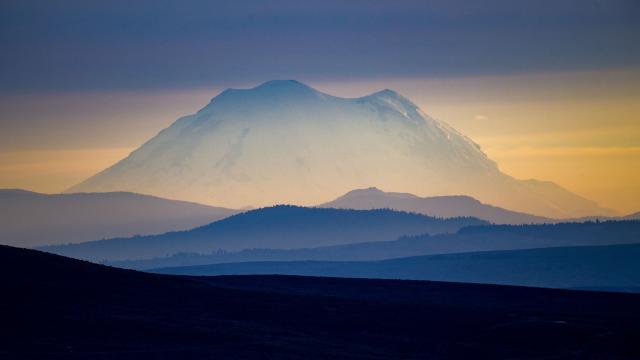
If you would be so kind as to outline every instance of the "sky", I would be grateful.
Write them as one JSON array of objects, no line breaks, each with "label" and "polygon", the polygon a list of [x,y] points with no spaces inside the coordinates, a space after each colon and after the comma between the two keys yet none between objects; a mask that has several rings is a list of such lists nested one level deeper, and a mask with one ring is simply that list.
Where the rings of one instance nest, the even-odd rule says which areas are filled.
[{"label": "sky", "polygon": [[515,177],[550,180],[624,214],[640,210],[640,2],[636,1],[366,1],[108,1],[2,1],[0,5],[0,186],[58,193],[120,159],[180,116],[194,112],[227,87],[249,87],[271,79],[297,79],[328,93],[341,96],[359,96],[389,87],[410,98],[430,115],[448,123],[477,142],[503,171]]}]

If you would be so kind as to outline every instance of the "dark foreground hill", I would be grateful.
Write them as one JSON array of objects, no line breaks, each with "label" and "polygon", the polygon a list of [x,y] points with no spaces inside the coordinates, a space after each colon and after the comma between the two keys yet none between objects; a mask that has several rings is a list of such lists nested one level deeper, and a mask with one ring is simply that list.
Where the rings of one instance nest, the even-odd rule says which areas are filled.
[{"label": "dark foreground hill", "polygon": [[632,359],[640,357],[637,335],[640,331],[639,295],[594,293],[530,288],[407,281],[266,276],[197,278],[148,274],[111,268],[40,252],[2,246],[0,250],[0,279],[4,293],[0,298],[0,358],[85,359],[191,359],[214,358],[244,359],[265,358],[310,359],[388,359],[407,358],[458,359],[481,358],[587,358]]},{"label": "dark foreground hill", "polygon": [[567,247],[553,248],[452,254],[410,257],[379,261],[342,262],[312,261],[270,262],[247,262],[168,268],[151,270],[158,273],[188,275],[228,275],[271,274],[369,278],[428,280],[561,288],[594,289],[612,291],[640,292],[640,244],[623,245]]},{"label": "dark foreground hill", "polygon": [[310,208],[291,206],[275,206],[246,212],[188,231],[172,232],[161,235],[113,239],[61,246],[52,246],[41,249],[58,254],[92,261],[140,259],[164,256],[182,252],[209,253],[220,249],[234,251],[251,248],[277,248],[281,249],[326,246],[369,241],[380,241],[398,238],[403,235],[450,233],[455,232],[464,226],[484,224],[487,222],[473,218],[462,218],[440,219],[417,214],[387,210],[351,210]]},{"label": "dark foreground hill", "polygon": [[216,221],[234,214],[239,211],[209,206],[188,202],[164,199],[152,196],[122,192],[100,193],[58,194],[43,194],[15,189],[0,189],[0,244],[28,247],[67,243],[72,243],[139,234],[158,234],[172,231],[189,229]]},{"label": "dark foreground hill", "polygon": [[462,229],[454,234],[425,235],[405,237],[396,240],[369,242],[312,248],[290,249],[250,249],[233,252],[215,252],[208,254],[183,253],[167,257],[129,261],[109,262],[114,266],[136,269],[150,269],[154,268],[205,265],[219,263],[267,261],[301,261],[305,260],[324,261],[367,261],[426,255],[503,250],[529,249],[553,247],[585,246],[640,243],[640,221],[607,221],[597,222],[569,223],[513,226],[501,225],[473,226]]}]

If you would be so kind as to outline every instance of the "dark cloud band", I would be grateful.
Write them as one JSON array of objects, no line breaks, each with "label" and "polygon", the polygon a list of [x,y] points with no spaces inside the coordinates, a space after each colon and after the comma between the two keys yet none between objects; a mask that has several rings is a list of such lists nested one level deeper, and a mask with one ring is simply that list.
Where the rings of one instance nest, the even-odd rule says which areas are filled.
[{"label": "dark cloud band", "polygon": [[520,2],[494,0],[469,3],[445,1],[326,1],[320,2],[274,1],[218,2],[202,1],[115,1],[105,2],[65,1],[51,2],[5,1],[0,6],[0,91],[176,88],[211,85],[221,82],[258,81],[274,78],[297,78],[308,80],[354,79],[384,77],[450,76],[639,66],[640,62],[640,8],[635,1],[588,1]]}]

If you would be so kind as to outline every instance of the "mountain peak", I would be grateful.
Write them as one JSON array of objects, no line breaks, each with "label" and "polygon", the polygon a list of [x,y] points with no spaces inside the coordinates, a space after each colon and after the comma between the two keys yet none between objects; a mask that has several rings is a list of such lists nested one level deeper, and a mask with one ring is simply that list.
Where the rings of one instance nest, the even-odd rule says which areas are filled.
[{"label": "mountain peak", "polygon": [[228,88],[212,99],[210,104],[223,103],[230,101],[234,104],[238,101],[265,101],[269,102],[275,99],[286,99],[290,100],[295,99],[299,100],[304,99],[317,98],[321,93],[311,87],[296,80],[270,80],[254,87],[241,89],[233,88]]},{"label": "mountain peak", "polygon": [[369,188],[356,189],[352,190],[347,193],[343,195],[345,197],[357,195],[376,195],[385,194],[385,192],[380,189],[376,187],[367,187]]},{"label": "mountain peak", "polygon": [[402,97],[400,94],[393,90],[386,88],[385,89],[378,91],[372,94],[372,96],[392,97]]},{"label": "mountain peak", "polygon": [[311,89],[311,87],[303,83],[293,79],[283,80],[275,79],[277,80],[273,80],[267,81],[261,84],[253,89],[262,89],[266,88],[271,89]]},{"label": "mountain peak", "polygon": [[311,87],[296,80],[270,80],[253,87],[247,88],[227,88],[219,94],[211,99],[210,103],[199,111],[200,115],[209,113],[217,106],[222,106],[228,108],[250,108],[255,106],[266,107],[272,106],[276,102],[306,101],[320,98],[325,95]]},{"label": "mountain peak", "polygon": [[368,96],[364,97],[375,102],[384,104],[389,105],[403,112],[417,110],[418,106],[413,103],[412,101],[393,90],[387,88],[376,92]]},{"label": "mountain peak", "polygon": [[386,192],[376,187],[369,187],[367,188],[355,189],[348,192],[335,200],[358,198],[401,198],[408,199],[419,198],[412,194],[406,193],[390,192]]},{"label": "mountain peak", "polygon": [[287,95],[298,94],[316,94],[318,91],[307,85],[296,80],[270,80],[252,88],[244,89],[230,89],[228,90],[254,93],[258,93],[262,95],[277,94],[283,94]]}]

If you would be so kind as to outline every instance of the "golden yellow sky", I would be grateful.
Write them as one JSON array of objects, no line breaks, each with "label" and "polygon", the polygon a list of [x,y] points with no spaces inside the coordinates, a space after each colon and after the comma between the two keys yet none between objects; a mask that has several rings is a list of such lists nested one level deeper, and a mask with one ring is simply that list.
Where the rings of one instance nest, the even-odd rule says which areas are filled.
[{"label": "golden yellow sky", "polygon": [[[379,79],[374,81],[317,83],[300,79],[323,91],[342,96],[359,96],[384,88],[392,88],[414,101],[429,115],[445,121],[477,142],[504,172],[518,178],[534,178],[553,181],[604,206],[626,213],[640,211],[640,70],[626,70],[429,79]],[[114,163],[180,116],[197,111],[224,87],[145,93],[140,92],[43,94],[0,96],[0,187],[24,188],[44,192],[59,192]],[[256,84],[234,84],[235,88]]]}]

